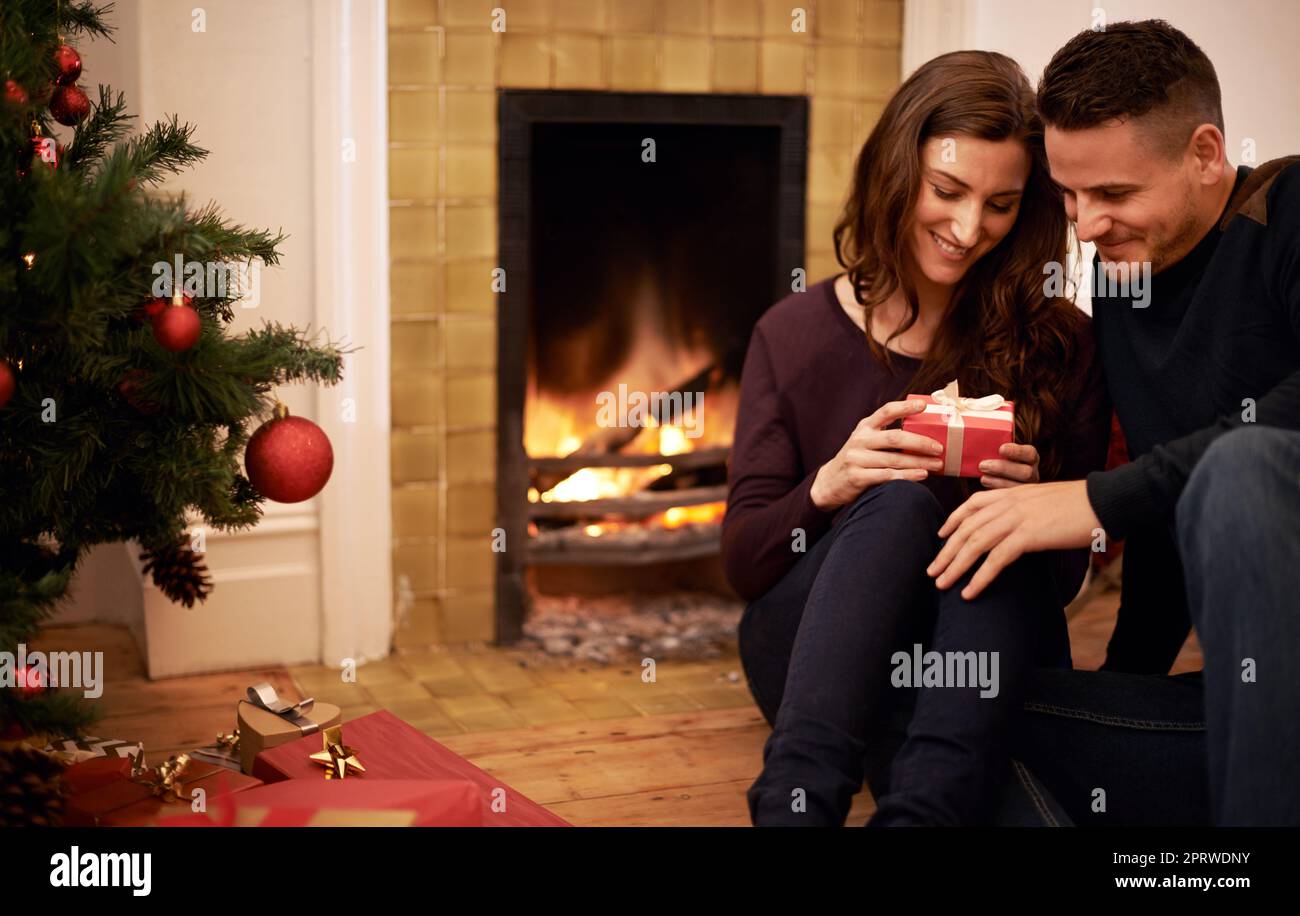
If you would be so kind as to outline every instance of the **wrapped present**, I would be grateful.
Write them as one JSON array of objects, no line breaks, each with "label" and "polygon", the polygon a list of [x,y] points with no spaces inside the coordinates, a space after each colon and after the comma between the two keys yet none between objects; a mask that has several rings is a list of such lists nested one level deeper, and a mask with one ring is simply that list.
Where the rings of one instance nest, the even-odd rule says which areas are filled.
[{"label": "wrapped present", "polygon": [[478,787],[468,780],[350,780],[297,779],[282,781],[220,798],[202,814],[186,814],[159,819],[158,826],[337,826],[354,827],[377,826],[482,826]]},{"label": "wrapped present", "polygon": [[[566,822],[384,709],[343,724],[341,740],[366,769],[362,775],[346,775],[338,784],[345,786],[388,780],[441,780],[468,781],[474,784],[478,793],[482,824],[486,826],[569,826]],[[257,757],[252,770],[254,776],[269,784],[292,779],[325,782],[321,761],[312,758],[322,755],[322,737],[314,734],[262,752]]]},{"label": "wrapped present", "polygon": [[251,773],[254,760],[261,752],[339,724],[341,720],[341,712],[338,706],[326,703],[316,703],[310,698],[291,704],[281,700],[270,683],[262,682],[248,688],[248,702],[241,701],[237,708],[239,754],[243,772]]},{"label": "wrapped present", "polygon": [[66,763],[73,764],[98,757],[114,757],[124,759],[134,758],[143,751],[142,743],[116,739],[107,739],[95,737],[83,737],[79,738],[60,738],[52,741],[43,748]]},{"label": "wrapped present", "polygon": [[982,461],[999,457],[1000,445],[1014,441],[1014,404],[997,394],[976,398],[961,397],[955,379],[944,388],[929,395],[909,394],[906,399],[919,399],[928,402],[924,412],[904,418],[902,430],[932,438],[943,446],[944,476],[971,477],[978,478],[983,476],[978,466]]},{"label": "wrapped present", "polygon": [[64,826],[141,826],[151,824],[164,815],[192,812],[193,791],[202,789],[207,804],[222,796],[260,786],[261,780],[214,765],[192,760],[185,761],[183,766],[162,767],[142,772],[132,771],[130,761],[120,759],[115,770],[97,761],[86,761],[69,767],[64,778],[70,782],[64,817]]}]

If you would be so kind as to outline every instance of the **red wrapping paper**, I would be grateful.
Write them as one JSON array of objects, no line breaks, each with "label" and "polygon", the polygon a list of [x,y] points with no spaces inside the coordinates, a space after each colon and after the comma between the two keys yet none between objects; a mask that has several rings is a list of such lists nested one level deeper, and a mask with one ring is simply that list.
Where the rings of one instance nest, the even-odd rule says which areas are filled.
[{"label": "red wrapping paper", "polygon": [[[465,780],[476,785],[479,796],[482,826],[569,826],[566,822],[385,710],[376,712],[345,723],[342,727],[344,743],[357,749],[357,756],[366,769],[364,774],[348,776],[342,783],[387,780]],[[322,736],[316,733],[259,753],[251,774],[269,784],[289,779],[324,781],[324,767],[310,759],[310,754],[322,751]],[[492,810],[500,794],[497,790],[504,791],[504,811]]]},{"label": "red wrapping paper", "polygon": [[158,826],[482,826],[478,787],[468,780],[328,780],[290,779],[224,797],[205,812],[161,819]]},{"label": "red wrapping paper", "polygon": [[[71,766],[68,771],[78,770],[66,804],[63,822],[65,826],[142,826],[154,824],[161,816],[191,811],[191,801],[183,799],[167,803],[153,794],[150,788],[130,779],[130,761],[123,759],[117,773],[98,772],[87,768],[92,761]],[[206,795],[205,803],[211,805],[216,798],[262,785],[261,780],[214,765],[191,760],[180,782],[187,793],[195,789],[203,789]]]},{"label": "red wrapping paper", "polygon": [[[953,476],[979,478],[983,475],[978,466],[984,460],[1000,458],[999,449],[1001,445],[1012,442],[1014,438],[1014,402],[1006,401],[993,411],[962,412],[960,436],[962,443],[960,454],[949,461],[948,445],[952,432],[953,418],[951,410],[936,412],[933,408],[941,407],[932,395],[910,394],[905,398],[924,400],[931,406],[926,412],[905,417],[901,429],[931,438],[945,448],[940,457],[945,461],[944,476]],[[995,413],[1001,415],[997,419],[978,415],[982,413]]]}]

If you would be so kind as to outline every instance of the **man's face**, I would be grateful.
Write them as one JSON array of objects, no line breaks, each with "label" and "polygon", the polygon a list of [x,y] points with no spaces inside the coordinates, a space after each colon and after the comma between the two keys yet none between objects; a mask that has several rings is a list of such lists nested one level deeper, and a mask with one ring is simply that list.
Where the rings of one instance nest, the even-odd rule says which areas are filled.
[{"label": "man's face", "polygon": [[1187,254],[1199,239],[1200,223],[1196,207],[1198,186],[1194,179],[1195,158],[1189,150],[1173,158],[1160,149],[1140,123],[1129,121],[1067,132],[1049,125],[1044,136],[1052,179],[1063,188],[1066,213],[1075,224],[1080,242],[1095,242],[1101,259],[1105,264],[1150,262],[1153,274],[1170,266]]}]

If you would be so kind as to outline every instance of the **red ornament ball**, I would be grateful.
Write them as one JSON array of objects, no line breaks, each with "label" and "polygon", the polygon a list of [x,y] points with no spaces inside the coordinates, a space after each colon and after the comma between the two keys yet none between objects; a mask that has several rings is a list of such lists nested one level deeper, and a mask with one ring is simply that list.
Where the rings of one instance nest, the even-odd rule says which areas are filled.
[{"label": "red ornament ball", "polygon": [[82,73],[82,61],[77,51],[68,45],[61,45],[54,51],[54,58],[59,74],[55,82],[60,85],[67,86],[73,85]]},{"label": "red ornament ball", "polygon": [[[142,323],[151,322],[170,304],[168,299],[161,297],[157,297],[150,300],[136,310],[135,315],[136,319]],[[183,303],[188,306],[192,301],[190,297],[186,296]]]},{"label": "red ornament ball", "polygon": [[261,495],[276,502],[293,503],[309,499],[322,490],[331,475],[333,464],[332,447],[323,430],[312,421],[277,411],[277,415],[257,429],[250,439],[245,451],[245,463],[248,479]]},{"label": "red ornament ball", "polygon": [[199,338],[201,330],[201,320],[197,311],[188,305],[169,305],[157,313],[152,320],[154,337],[161,346],[170,351],[179,352],[186,350],[193,346]]},{"label": "red ornament ball", "polygon": [[89,99],[79,87],[73,86],[58,86],[55,91],[49,103],[49,109],[55,120],[66,126],[76,126],[88,115],[91,107]]},{"label": "red ornament ball", "polygon": [[5,96],[6,102],[16,107],[22,107],[28,104],[29,98],[25,89],[13,79],[8,79],[5,84]]},{"label": "red ornament ball", "polygon": [[28,697],[40,694],[45,687],[45,683],[43,670],[39,667],[25,666],[16,669],[16,689],[19,696]]},{"label": "red ornament ball", "polygon": [[156,402],[142,393],[143,384],[150,376],[142,369],[130,369],[116,387],[119,393],[128,404],[142,414],[152,414],[157,412],[161,406]]},{"label": "red ornament ball", "polygon": [[16,377],[12,368],[8,362],[0,360],[0,408],[6,406],[12,397],[16,386]]}]

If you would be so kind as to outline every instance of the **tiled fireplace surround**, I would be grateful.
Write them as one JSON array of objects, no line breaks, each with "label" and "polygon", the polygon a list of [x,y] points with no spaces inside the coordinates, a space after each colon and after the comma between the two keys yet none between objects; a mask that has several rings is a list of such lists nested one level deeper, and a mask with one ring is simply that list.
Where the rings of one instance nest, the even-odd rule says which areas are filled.
[{"label": "tiled fireplace surround", "polygon": [[[806,217],[806,262],[810,283],[835,270],[830,231],[850,182],[853,157],[899,79],[902,0],[812,0],[802,3],[732,0],[389,0],[389,157],[391,262],[391,446],[393,545],[397,648],[494,639],[494,557],[488,544],[495,516],[497,325],[490,273],[497,264],[497,88],[805,95],[811,100]],[[792,11],[805,10],[807,32],[792,31]],[[493,8],[505,9],[506,30],[493,32]]]}]

